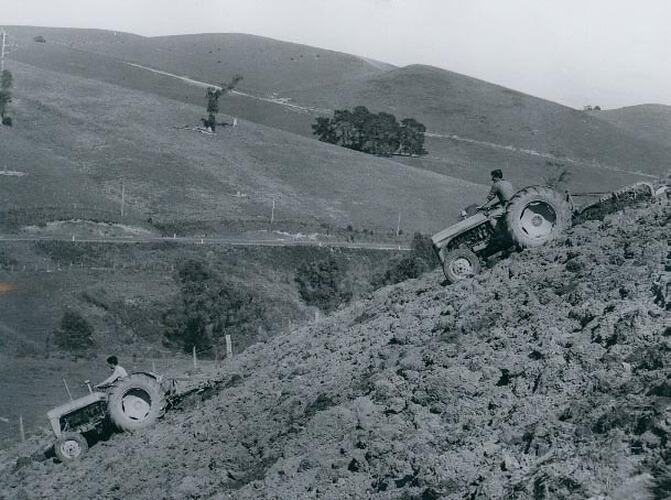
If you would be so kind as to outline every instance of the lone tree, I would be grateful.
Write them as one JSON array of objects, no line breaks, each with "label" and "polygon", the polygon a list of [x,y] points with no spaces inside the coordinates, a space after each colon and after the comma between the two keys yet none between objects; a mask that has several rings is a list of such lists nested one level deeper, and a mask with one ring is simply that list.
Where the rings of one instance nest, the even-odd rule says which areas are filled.
[{"label": "lone tree", "polygon": [[219,106],[218,101],[220,97],[232,91],[243,78],[241,75],[235,75],[230,82],[222,84],[222,87],[208,87],[206,92],[208,117],[201,119],[205,128],[210,129],[213,133],[216,128],[216,115],[219,111]]},{"label": "lone tree", "polygon": [[78,312],[69,310],[64,313],[59,327],[55,333],[55,343],[62,349],[69,351],[79,351],[84,350],[94,345],[92,337],[94,331],[92,325]]},{"label": "lone tree", "polygon": [[304,263],[297,270],[294,278],[300,295],[308,305],[316,306],[325,313],[334,311],[339,306],[350,301],[352,297],[351,285],[346,278],[346,270],[333,255],[329,255],[326,259],[310,263]]},{"label": "lone tree", "polygon": [[2,124],[10,126],[12,125],[12,121],[11,117],[7,116],[7,111],[8,105],[12,100],[11,89],[13,85],[13,77],[10,71],[6,70],[3,70],[0,76],[0,117]]}]

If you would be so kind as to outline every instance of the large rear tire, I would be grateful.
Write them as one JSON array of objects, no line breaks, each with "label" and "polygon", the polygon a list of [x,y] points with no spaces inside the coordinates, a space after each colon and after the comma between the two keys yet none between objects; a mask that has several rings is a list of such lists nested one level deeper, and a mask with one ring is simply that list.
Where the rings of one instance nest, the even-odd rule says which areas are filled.
[{"label": "large rear tire", "polygon": [[514,244],[522,248],[537,247],[555,238],[569,227],[571,223],[571,207],[561,194],[549,188],[543,187],[527,187],[514,195],[507,206],[506,217],[507,229]]},{"label": "large rear tire", "polygon": [[163,412],[165,401],[162,389],[157,381],[145,375],[133,375],[123,380],[112,389],[108,402],[108,408],[110,419],[116,427],[124,431],[131,431],[147,427],[155,423]]},{"label": "large rear tire", "polygon": [[444,254],[443,263],[443,271],[449,283],[453,283],[473,276],[479,274],[481,268],[479,260],[476,254],[465,248],[458,248]]},{"label": "large rear tire", "polygon": [[64,463],[72,462],[80,458],[88,449],[88,444],[85,438],[82,434],[74,432],[65,432],[59,437],[54,444],[54,451],[59,460]]}]

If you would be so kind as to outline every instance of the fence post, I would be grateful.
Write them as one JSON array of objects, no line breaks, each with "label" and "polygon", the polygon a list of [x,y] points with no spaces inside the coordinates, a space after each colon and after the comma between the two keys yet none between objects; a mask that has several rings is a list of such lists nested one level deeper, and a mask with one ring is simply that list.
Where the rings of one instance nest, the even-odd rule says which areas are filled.
[{"label": "fence post", "polygon": [[62,378],[65,388],[70,400],[72,401],[73,399],[71,392],[67,383],[64,377],[63,380]]},{"label": "fence post", "polygon": [[155,360],[152,359],[152,373],[156,374],[157,373],[156,371],[156,367]]},{"label": "fence post", "polygon": [[192,349],[193,363],[193,368],[196,369],[197,369],[197,361],[196,346],[194,345]]},{"label": "fence post", "polygon": [[232,357],[233,353],[232,352],[232,342],[231,335],[227,334],[226,336],[225,334],[226,348],[226,356],[227,358]]},{"label": "fence post", "polygon": [[23,419],[22,414],[20,414],[19,419],[19,430],[21,441],[21,442],[25,442],[25,432]]}]

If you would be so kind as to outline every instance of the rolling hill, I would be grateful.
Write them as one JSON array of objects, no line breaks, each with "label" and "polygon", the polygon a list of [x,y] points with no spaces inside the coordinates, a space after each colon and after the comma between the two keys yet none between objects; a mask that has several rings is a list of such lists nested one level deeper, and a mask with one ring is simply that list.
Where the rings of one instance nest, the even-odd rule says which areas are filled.
[{"label": "rolling hill", "polygon": [[176,127],[198,123],[201,111],[198,107],[146,93],[15,62],[11,64],[16,83],[14,108],[15,127],[2,129],[4,169],[27,174],[1,183],[2,207],[50,205],[66,207],[79,204],[102,210],[119,207],[123,179],[128,213],[136,219],[175,220],[267,220],[274,199],[278,217],[291,220],[389,230],[394,227],[400,210],[407,227],[428,233],[442,227],[462,205],[482,196],[485,187],[383,159],[375,158],[242,120],[237,127],[224,127],[214,136]]},{"label": "rolling hill", "polygon": [[594,117],[605,121],[613,125],[626,131],[630,134],[641,139],[666,146],[671,145],[671,106],[656,104],[643,104],[641,105],[633,106],[610,110],[594,111],[589,113]]},{"label": "rolling hill", "polygon": [[[400,117],[412,116],[426,124],[432,134],[426,142],[431,155],[422,159],[402,159],[409,165],[478,183],[487,183],[490,168],[506,167],[510,178],[519,186],[540,182],[558,166],[572,170],[570,189],[607,190],[666,171],[671,146],[642,140],[631,132],[585,113],[479,80],[436,68],[418,65],[401,68],[367,61],[361,58],[248,35],[197,35],[150,38],[100,31],[13,27],[10,31],[23,42],[12,57],[39,67],[99,80],[203,106],[203,85],[179,79],[184,76],[203,82],[217,83],[239,72],[245,76],[238,94],[227,96],[222,104],[227,113],[261,124],[311,137],[311,124],[315,118],[335,108],[365,105],[373,110],[390,112]],[[44,44],[33,43],[31,37],[42,33],[48,41]],[[148,69],[174,73],[172,77]],[[130,62],[148,67],[130,66]]]},{"label": "rolling hill", "polygon": [[478,155],[477,148],[499,149],[498,162],[500,167],[507,153],[518,154],[534,159],[540,168],[547,160],[566,163],[580,178],[582,171],[602,167],[615,171],[657,174],[665,171],[671,148],[660,145],[652,146],[626,131],[579,111],[548,101],[462,75],[432,67],[416,65],[392,70],[376,75],[354,79],[347,83],[310,89],[291,93],[292,98],[309,106],[349,108],[362,103],[374,110],[391,112],[398,117],[415,117],[425,124],[434,137],[429,139],[428,150],[448,163],[458,162],[460,154],[454,151],[456,142],[468,149],[474,147],[477,151],[470,151],[473,162],[480,160],[484,163],[492,165],[492,161]]},{"label": "rolling hill", "polygon": [[[97,30],[87,30],[62,28],[10,27],[9,32],[20,43],[15,57],[21,58],[38,49],[56,45],[149,66],[196,79],[216,83],[229,79],[232,75],[239,74],[244,76],[242,87],[252,92],[269,94],[286,92],[309,87],[331,85],[345,80],[384,72],[395,66],[343,53],[246,34],[204,34],[152,37],[143,37],[126,33]],[[32,40],[38,34],[45,37],[47,43],[36,46]]]}]

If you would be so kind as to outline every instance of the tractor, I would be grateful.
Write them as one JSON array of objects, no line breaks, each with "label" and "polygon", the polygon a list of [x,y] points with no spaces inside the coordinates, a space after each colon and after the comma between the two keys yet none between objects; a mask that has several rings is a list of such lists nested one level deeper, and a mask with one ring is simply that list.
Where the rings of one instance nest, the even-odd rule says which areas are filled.
[{"label": "tractor", "polygon": [[598,193],[585,193],[577,195],[562,194],[546,186],[533,186],[524,188],[517,192],[505,206],[500,205],[484,209],[465,209],[462,213],[462,220],[432,236],[433,246],[442,264],[447,282],[453,283],[479,273],[483,262],[498,255],[518,249],[537,247],[555,238],[573,224],[585,220],[602,218],[606,214],[651,198],[656,194],[651,183],[640,182],[633,185],[605,195],[596,202],[579,209],[574,206],[573,196],[590,196]]},{"label": "tractor", "polygon": [[105,391],[92,390],[89,380],[84,383],[88,388],[89,394],[52,409],[46,413],[56,439],[54,445],[54,453],[61,462],[70,462],[79,458],[87,451],[89,441],[98,439],[110,430],[133,431],[147,427],[155,423],[162,414],[169,391],[164,388],[161,377],[149,372],[136,372],[112,385]]}]

